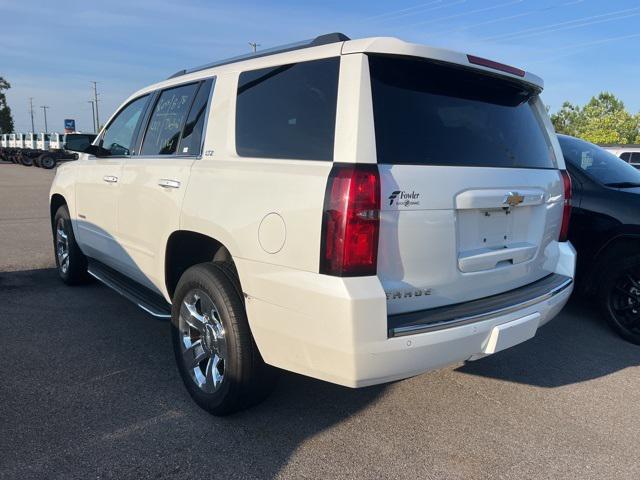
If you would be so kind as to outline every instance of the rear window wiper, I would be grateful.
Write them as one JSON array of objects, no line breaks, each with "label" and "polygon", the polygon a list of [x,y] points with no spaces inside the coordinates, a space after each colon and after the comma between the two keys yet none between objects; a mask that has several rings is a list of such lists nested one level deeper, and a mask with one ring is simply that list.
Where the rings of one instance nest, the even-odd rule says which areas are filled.
[{"label": "rear window wiper", "polygon": [[636,182],[613,182],[611,183],[605,183],[605,187],[606,186],[614,188],[631,188],[640,187],[640,183]]}]

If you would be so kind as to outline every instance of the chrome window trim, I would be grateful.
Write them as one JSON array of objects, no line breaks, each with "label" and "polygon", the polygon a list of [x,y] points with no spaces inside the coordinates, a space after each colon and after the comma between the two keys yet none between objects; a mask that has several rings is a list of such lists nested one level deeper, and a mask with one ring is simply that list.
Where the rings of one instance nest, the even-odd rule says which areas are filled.
[{"label": "chrome window trim", "polygon": [[[145,124],[139,143],[141,149],[145,139],[149,122],[160,94],[164,91],[183,86],[195,83],[200,83],[199,89],[207,80],[212,79],[211,88],[207,102],[207,106],[205,112],[205,121],[203,125],[201,143],[201,148],[199,153],[195,155],[186,155],[177,153],[161,155],[143,155],[135,154],[127,156],[116,157],[112,156],[106,158],[141,159],[141,160],[164,159],[181,159],[199,160],[203,157],[206,134],[206,130],[208,125],[209,115],[212,104],[213,95],[217,79],[217,75],[203,78],[197,81],[192,81],[174,85],[152,92],[150,94],[159,94],[153,101],[153,105],[148,106],[151,108],[148,120]],[[178,144],[178,148],[182,139],[182,134],[182,130]],[[196,89],[196,93],[193,99],[194,102],[198,92]],[[186,121],[190,112],[190,109],[185,120]],[[194,107],[192,103],[190,108]],[[182,127],[184,131],[184,124]]]}]

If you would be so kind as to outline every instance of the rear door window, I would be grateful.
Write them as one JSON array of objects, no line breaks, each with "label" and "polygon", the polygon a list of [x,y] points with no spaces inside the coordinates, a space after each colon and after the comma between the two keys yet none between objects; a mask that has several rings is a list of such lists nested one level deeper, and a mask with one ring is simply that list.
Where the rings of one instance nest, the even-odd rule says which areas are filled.
[{"label": "rear door window", "polygon": [[202,137],[208,103],[210,96],[213,83],[215,79],[206,79],[200,86],[186,121],[178,150],[178,155],[197,155],[201,154]]},{"label": "rear door window", "polygon": [[629,162],[631,157],[631,153],[629,152],[625,152],[620,155],[620,157],[621,159],[627,162]]},{"label": "rear door window", "polygon": [[542,123],[535,110],[536,92],[521,83],[482,73],[476,70],[408,57],[369,55],[378,163],[478,167],[556,168],[556,161],[550,141]]},{"label": "rear door window", "polygon": [[171,155],[176,153],[184,123],[189,111],[199,84],[193,83],[164,90],[159,96],[149,121],[140,154],[156,156],[161,155]]},{"label": "rear door window", "polygon": [[309,160],[332,160],[333,156],[339,69],[339,58],[329,58],[244,72],[240,74],[237,94],[236,113],[236,149],[239,156]]},{"label": "rear door window", "polygon": [[640,165],[640,152],[634,152],[633,154],[632,152],[630,159],[630,163],[634,165]]}]

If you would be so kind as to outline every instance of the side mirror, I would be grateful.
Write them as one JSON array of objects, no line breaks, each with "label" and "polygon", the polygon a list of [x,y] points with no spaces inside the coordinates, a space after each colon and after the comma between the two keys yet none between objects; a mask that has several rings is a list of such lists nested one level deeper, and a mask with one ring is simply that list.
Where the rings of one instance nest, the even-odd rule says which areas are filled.
[{"label": "side mirror", "polygon": [[99,146],[88,143],[88,141],[84,141],[82,142],[68,142],[64,144],[64,149],[75,152],[84,153],[98,157],[106,157],[111,155],[110,151]]}]

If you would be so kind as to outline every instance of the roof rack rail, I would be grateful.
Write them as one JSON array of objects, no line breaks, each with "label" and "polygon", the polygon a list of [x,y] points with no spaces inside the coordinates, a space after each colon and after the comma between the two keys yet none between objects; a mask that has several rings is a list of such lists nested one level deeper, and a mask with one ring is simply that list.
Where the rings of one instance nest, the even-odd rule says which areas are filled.
[{"label": "roof rack rail", "polygon": [[184,69],[179,71],[167,78],[169,79],[196,72],[210,68],[234,63],[245,60],[267,56],[306,48],[347,41],[351,38],[341,33],[335,33],[324,34],[311,39],[275,47],[261,51],[258,53],[249,53],[214,62],[190,69]]}]

